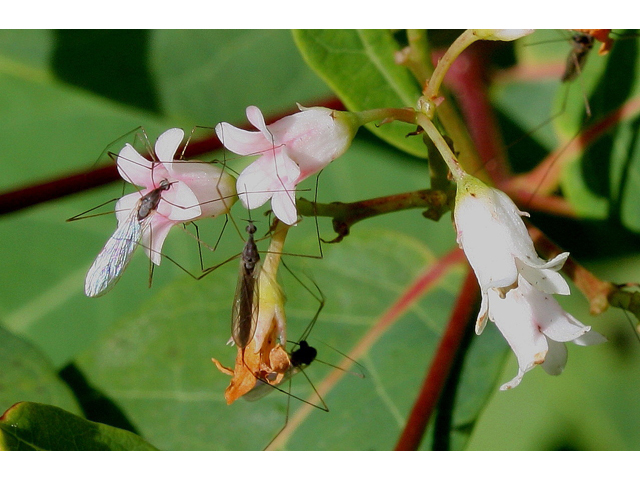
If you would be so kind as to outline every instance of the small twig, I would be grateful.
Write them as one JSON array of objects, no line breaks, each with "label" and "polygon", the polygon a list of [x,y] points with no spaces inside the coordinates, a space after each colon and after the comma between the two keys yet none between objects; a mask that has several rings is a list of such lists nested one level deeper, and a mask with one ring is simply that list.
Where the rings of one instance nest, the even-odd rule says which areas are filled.
[{"label": "small twig", "polygon": [[426,81],[430,78],[434,70],[432,64],[429,52],[429,45],[427,39],[427,34],[425,30],[421,29],[407,29],[407,36],[408,46],[396,54],[396,62],[408,68],[412,73],[416,79],[421,85],[425,86]]},{"label": "small twig", "polygon": [[335,202],[327,204],[315,203],[300,197],[297,201],[298,213],[303,216],[332,217],[334,231],[339,235],[335,238],[324,243],[338,243],[349,234],[351,226],[362,220],[387,213],[416,208],[427,208],[423,214],[426,218],[437,220],[448,210],[451,198],[454,192],[448,194],[442,190],[422,190],[349,203]]}]

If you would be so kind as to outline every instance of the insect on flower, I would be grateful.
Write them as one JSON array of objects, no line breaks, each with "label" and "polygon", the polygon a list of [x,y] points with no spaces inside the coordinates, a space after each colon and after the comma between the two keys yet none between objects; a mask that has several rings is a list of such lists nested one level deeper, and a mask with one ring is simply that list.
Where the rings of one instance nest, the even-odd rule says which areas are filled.
[{"label": "insect on flower", "polygon": [[150,214],[157,209],[163,191],[168,190],[172,185],[166,180],[162,180],[159,186],[140,198],[136,207],[131,209],[126,218],[120,222],[115,232],[109,239],[93,263],[88,272],[85,281],[85,294],[90,297],[100,296],[108,292],[115,284],[130,261],[134,252],[140,243],[141,238],[151,219]]},{"label": "insect on flower", "polygon": [[119,173],[128,182],[144,189],[124,196],[115,204],[118,226],[90,268],[85,281],[85,294],[90,297],[102,296],[113,287],[130,261],[138,245],[142,245],[153,264],[159,265],[162,257],[161,249],[168,232],[174,225],[207,217],[214,217],[227,213],[237,198],[235,194],[235,178],[222,169],[212,164],[193,161],[174,161],[175,154],[184,136],[184,131],[175,128],[166,131],[159,137],[155,145],[156,158],[152,161],[146,159],[129,144],[121,150],[116,160]]},{"label": "insect on flower", "polygon": [[[253,389],[245,394],[243,398],[249,401],[257,401],[273,391],[277,391],[287,395],[287,403],[284,423],[266,447],[266,451],[288,426],[290,406],[292,398],[321,411],[329,412],[329,408],[322,396],[305,370],[314,362],[320,363],[360,378],[365,378],[363,367],[356,361],[323,342],[325,346],[334,350],[359,368],[360,372],[351,371],[347,367],[335,365],[318,358],[318,350],[309,344],[308,339],[325,305],[326,299],[323,293],[315,282],[311,280],[317,291],[316,295],[287,265],[283,263],[284,267],[294,278],[319,304],[317,310],[297,341],[290,341],[286,342],[295,345],[287,353],[290,365],[285,374],[280,380],[276,380],[274,376],[263,378],[259,378]],[[302,374],[313,391],[313,397],[305,399],[298,394],[292,393],[293,380],[298,374]],[[283,387],[286,381],[287,386]]]},{"label": "insect on flower", "polygon": [[255,332],[257,319],[258,297],[260,266],[260,255],[253,236],[257,230],[253,222],[249,221],[246,230],[248,237],[240,258],[240,269],[232,313],[232,337],[235,343],[239,348],[244,349],[251,340]]}]

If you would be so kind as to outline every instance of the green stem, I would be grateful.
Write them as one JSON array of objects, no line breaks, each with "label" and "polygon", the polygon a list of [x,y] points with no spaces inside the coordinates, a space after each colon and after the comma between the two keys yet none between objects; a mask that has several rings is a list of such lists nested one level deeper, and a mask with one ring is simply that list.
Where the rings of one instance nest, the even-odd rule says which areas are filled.
[{"label": "green stem", "polygon": [[422,128],[432,141],[442,156],[443,159],[449,168],[454,179],[457,182],[463,178],[466,174],[458,162],[454,154],[445,140],[430,119],[424,114],[421,113],[417,115],[418,125]]},{"label": "green stem", "polygon": [[428,42],[425,29],[407,29],[408,51],[404,65],[411,70],[414,76],[421,85],[424,85],[433,73],[434,69],[430,58]]},{"label": "green stem", "polygon": [[454,60],[467,48],[478,39],[473,30],[467,30],[458,37],[448,49],[438,63],[433,73],[423,94],[423,98],[429,103],[439,96],[439,90],[446,74]]}]

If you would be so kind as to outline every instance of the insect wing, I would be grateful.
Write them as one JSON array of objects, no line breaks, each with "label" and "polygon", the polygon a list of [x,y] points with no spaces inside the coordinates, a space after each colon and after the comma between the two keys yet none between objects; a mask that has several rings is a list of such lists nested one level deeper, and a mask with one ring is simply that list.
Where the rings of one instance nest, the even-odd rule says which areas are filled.
[{"label": "insect wing", "polygon": [[88,271],[85,281],[85,294],[90,297],[96,297],[105,294],[116,284],[124,270],[130,261],[134,252],[139,244],[144,230],[148,223],[150,216],[141,221],[137,220],[138,208],[133,208],[127,218],[118,225],[117,229],[107,242]]},{"label": "insect wing", "polygon": [[234,300],[232,316],[232,336],[235,343],[238,347],[243,348],[251,341],[255,332],[258,314],[259,283],[258,279],[260,271],[260,263],[256,264],[252,271],[248,272],[244,266],[244,262],[241,257],[240,266],[240,271]]}]

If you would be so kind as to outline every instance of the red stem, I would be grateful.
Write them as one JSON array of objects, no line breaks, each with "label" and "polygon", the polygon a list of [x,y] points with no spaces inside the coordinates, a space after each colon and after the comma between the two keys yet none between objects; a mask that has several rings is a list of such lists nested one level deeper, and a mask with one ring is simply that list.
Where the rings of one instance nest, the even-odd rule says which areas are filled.
[{"label": "red stem", "polygon": [[[25,208],[105,185],[121,180],[115,164],[113,164],[66,175],[65,176],[34,184],[22,186],[16,189],[0,193],[0,214],[5,214],[15,212]],[[218,138],[213,134],[208,137],[190,142],[185,154],[185,158],[191,158],[220,149],[222,146]],[[343,105],[337,98],[333,97],[317,103],[317,105],[338,110],[345,110]],[[268,125],[283,117],[298,112],[297,108],[265,119]],[[247,123],[240,126],[240,128],[253,128]]]},{"label": "red stem", "polygon": [[[489,99],[487,81],[490,52],[497,42],[477,42],[463,52],[452,65],[447,75],[445,84],[454,94],[459,105],[466,124],[485,169],[497,186],[510,176],[510,172],[500,131],[493,108]],[[474,175],[478,172],[468,172]]]},{"label": "red stem", "polygon": [[477,300],[479,293],[479,286],[473,271],[469,269],[445,332],[441,339],[428,371],[417,399],[410,414],[405,427],[396,445],[395,450],[417,450],[421,443],[428,424],[438,402],[464,338],[466,330],[475,316]]}]

